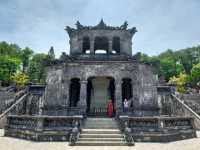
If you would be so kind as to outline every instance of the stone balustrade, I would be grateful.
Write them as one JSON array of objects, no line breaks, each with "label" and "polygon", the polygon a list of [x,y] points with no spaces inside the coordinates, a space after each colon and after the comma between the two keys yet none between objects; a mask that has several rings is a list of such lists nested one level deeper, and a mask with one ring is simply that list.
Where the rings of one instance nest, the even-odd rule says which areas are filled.
[{"label": "stone balustrade", "polygon": [[130,131],[129,135],[132,136],[135,141],[163,142],[167,142],[171,141],[184,139],[196,137],[196,131],[194,123],[194,118],[190,117],[164,117],[160,116],[156,117],[137,117],[123,116],[119,116],[119,120],[120,126],[122,131],[129,129]]},{"label": "stone balustrade", "polygon": [[77,123],[80,130],[81,128],[82,123],[83,119],[83,116],[79,115],[75,116],[32,116],[23,115],[25,116],[13,115],[9,115],[7,118],[7,125],[5,128],[5,136],[9,136],[14,137],[29,139],[39,141],[68,141],[73,128]]}]

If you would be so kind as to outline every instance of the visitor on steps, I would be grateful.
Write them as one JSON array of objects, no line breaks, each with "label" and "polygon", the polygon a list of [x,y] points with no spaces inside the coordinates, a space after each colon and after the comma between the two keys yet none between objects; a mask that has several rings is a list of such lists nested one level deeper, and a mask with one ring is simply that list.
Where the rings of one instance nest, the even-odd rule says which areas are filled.
[{"label": "visitor on steps", "polygon": [[112,117],[113,115],[113,105],[112,100],[110,100],[108,101],[108,105],[107,110],[108,108],[107,112],[109,117]]},{"label": "visitor on steps", "polygon": [[124,112],[127,113],[128,111],[129,103],[127,99],[124,99],[123,106],[124,106],[123,109],[124,107]]}]

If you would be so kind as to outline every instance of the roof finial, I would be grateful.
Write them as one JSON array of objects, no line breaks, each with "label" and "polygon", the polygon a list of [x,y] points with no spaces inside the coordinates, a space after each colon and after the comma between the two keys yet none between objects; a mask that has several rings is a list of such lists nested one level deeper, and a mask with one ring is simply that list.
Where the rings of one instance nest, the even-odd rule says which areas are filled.
[{"label": "roof finial", "polygon": [[98,26],[103,27],[107,26],[106,25],[103,20],[103,18],[102,18],[98,25]]},{"label": "roof finial", "polygon": [[81,24],[78,20],[75,25],[76,25],[77,29],[82,29],[83,28],[83,24],[82,26]]},{"label": "roof finial", "polygon": [[123,25],[120,26],[120,28],[126,30],[128,26],[128,22],[126,20]]}]

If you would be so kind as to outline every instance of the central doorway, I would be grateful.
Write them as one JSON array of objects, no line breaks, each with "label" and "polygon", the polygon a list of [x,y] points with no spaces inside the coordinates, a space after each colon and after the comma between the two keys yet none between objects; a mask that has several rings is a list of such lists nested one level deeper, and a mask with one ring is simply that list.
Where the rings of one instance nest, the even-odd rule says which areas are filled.
[{"label": "central doorway", "polygon": [[108,102],[110,100],[112,100],[113,108],[113,112],[115,112],[114,106],[115,98],[115,94],[114,96],[115,90],[115,86],[114,79],[111,77],[90,77],[89,79],[88,77],[87,92],[87,114],[90,116],[107,116],[107,112]]}]

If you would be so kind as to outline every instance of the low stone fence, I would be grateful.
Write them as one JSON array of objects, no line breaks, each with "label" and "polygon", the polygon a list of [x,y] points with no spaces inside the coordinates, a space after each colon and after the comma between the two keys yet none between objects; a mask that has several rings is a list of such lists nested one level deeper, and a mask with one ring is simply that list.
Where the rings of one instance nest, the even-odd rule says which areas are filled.
[{"label": "low stone fence", "polygon": [[9,115],[7,118],[7,124],[5,128],[5,136],[8,136],[21,138],[39,141],[68,141],[73,128],[75,125],[76,127],[77,123],[80,130],[82,124],[83,116],[25,116]]},{"label": "low stone fence", "polygon": [[14,92],[0,91],[0,114],[10,105],[11,105],[14,100],[15,96],[15,93]]},{"label": "low stone fence", "polygon": [[135,108],[131,108],[131,107],[126,109],[126,111],[122,109],[124,108],[118,108],[117,111],[117,116],[124,115],[139,117],[150,116],[158,116],[159,114],[160,108],[156,107],[146,106],[142,106],[144,107]]},{"label": "low stone fence", "polygon": [[85,114],[85,110],[84,108],[76,107],[55,107],[47,106],[43,108],[42,109],[42,115],[55,116],[68,116],[73,115],[71,116],[76,115],[83,115]]},{"label": "low stone fence", "polygon": [[200,103],[200,94],[182,94],[181,97],[182,100],[188,100],[195,101],[199,103]]},{"label": "low stone fence", "polygon": [[119,116],[119,120],[121,129],[126,133],[128,130],[128,134],[132,136],[135,141],[162,142],[167,142],[196,137],[196,132],[194,123],[194,119],[191,117],[137,117],[123,116]]},{"label": "low stone fence", "polygon": [[[15,93],[14,92],[0,91],[0,114],[1,114],[10,106],[11,106],[14,101],[15,95]],[[6,118],[2,119],[0,119],[0,128],[3,128],[6,122]]]}]

